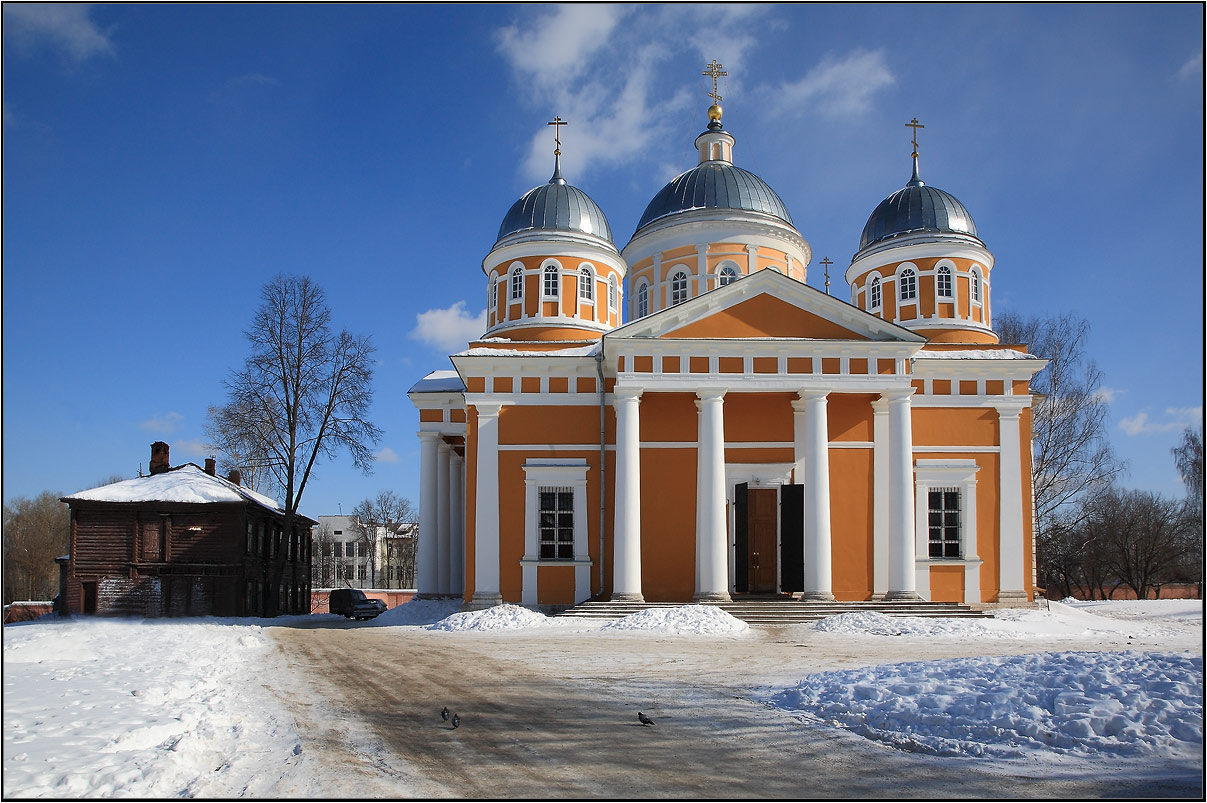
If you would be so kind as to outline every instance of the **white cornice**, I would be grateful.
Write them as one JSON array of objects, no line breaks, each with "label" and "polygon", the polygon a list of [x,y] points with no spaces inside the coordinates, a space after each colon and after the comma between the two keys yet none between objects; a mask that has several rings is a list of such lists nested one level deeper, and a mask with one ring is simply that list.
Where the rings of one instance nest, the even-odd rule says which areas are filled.
[{"label": "white cornice", "polygon": [[622,249],[621,254],[628,264],[633,264],[652,254],[687,246],[695,246],[701,243],[738,243],[777,246],[807,266],[811,258],[811,247],[798,231],[775,217],[741,210],[723,209],[703,209],[674,214],[649,224]]},{"label": "white cornice", "polygon": [[527,257],[537,257],[548,258],[567,257],[579,260],[587,260],[609,266],[623,278],[627,273],[627,263],[613,248],[609,250],[589,243],[578,243],[571,241],[550,240],[546,238],[507,243],[493,248],[483,260],[482,267],[484,274],[489,275],[492,269],[503,263],[507,263]]}]

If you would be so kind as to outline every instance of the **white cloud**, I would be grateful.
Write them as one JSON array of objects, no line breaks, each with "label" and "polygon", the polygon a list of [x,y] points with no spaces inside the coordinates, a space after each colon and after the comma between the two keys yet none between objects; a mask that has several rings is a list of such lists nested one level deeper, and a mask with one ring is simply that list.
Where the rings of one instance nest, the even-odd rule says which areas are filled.
[{"label": "white cloud", "polygon": [[1163,413],[1162,420],[1156,421],[1151,420],[1147,411],[1142,411],[1131,417],[1122,419],[1118,425],[1129,436],[1151,433],[1178,431],[1195,424],[1202,420],[1204,409],[1200,406],[1183,408],[1166,408]]},{"label": "white cloud", "polygon": [[535,20],[532,25],[522,26],[518,22],[497,32],[500,50],[513,67],[544,83],[557,84],[576,77],[589,67],[591,55],[608,44],[608,38],[620,20],[630,10],[618,5],[575,4],[557,6],[554,12]]},{"label": "white cloud", "polygon": [[893,84],[896,80],[885,61],[883,51],[856,50],[840,59],[828,55],[797,81],[786,83],[772,90],[772,95],[779,98],[779,102],[795,113],[815,112],[832,118],[855,117],[869,110],[873,95],[879,90]]},{"label": "white cloud", "polygon": [[1189,59],[1179,70],[1177,74],[1178,78],[1184,80],[1201,78],[1203,71],[1203,53],[1201,51]]},{"label": "white cloud", "polygon": [[78,63],[97,55],[113,53],[114,47],[107,31],[102,31],[89,17],[91,8],[88,4],[50,3],[5,3],[3,10],[4,33],[6,39],[19,50],[27,52],[44,45],[60,51]]},{"label": "white cloud", "polygon": [[1094,395],[1097,400],[1102,401],[1108,404],[1113,403],[1119,395],[1127,391],[1106,387],[1102,387],[1095,391]]},{"label": "white cloud", "polygon": [[390,463],[399,463],[400,459],[397,453],[390,447],[383,447],[373,454],[374,459],[379,462]]},{"label": "white cloud", "polygon": [[148,431],[164,434],[169,434],[175,430],[184,419],[184,416],[176,412],[169,412],[161,416],[151,418],[140,423],[141,428]]},{"label": "white cloud", "polygon": [[411,337],[447,351],[459,350],[481,335],[486,329],[486,310],[484,309],[475,315],[468,314],[465,309],[466,302],[462,300],[445,309],[431,309],[416,315],[417,325],[410,333]]},{"label": "white cloud", "polygon": [[199,439],[193,439],[189,440],[180,440],[174,441],[171,445],[171,454],[174,459],[182,454],[191,457],[205,457],[213,455],[213,451]]}]

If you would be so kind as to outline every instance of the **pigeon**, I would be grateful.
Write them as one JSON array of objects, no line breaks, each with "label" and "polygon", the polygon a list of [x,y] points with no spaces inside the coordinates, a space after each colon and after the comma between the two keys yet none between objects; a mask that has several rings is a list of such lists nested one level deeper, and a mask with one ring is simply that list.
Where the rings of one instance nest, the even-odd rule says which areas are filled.
[{"label": "pigeon", "polygon": [[454,729],[458,728],[461,721],[459,715],[453,713],[452,718],[452,725]]},{"label": "pigeon", "polygon": [[441,712],[441,716],[442,720],[446,721],[450,719],[450,714],[449,710],[446,705]]},{"label": "pigeon", "polygon": [[654,721],[649,717],[642,712],[638,712],[638,717],[639,721],[643,726],[648,725],[653,725]]}]

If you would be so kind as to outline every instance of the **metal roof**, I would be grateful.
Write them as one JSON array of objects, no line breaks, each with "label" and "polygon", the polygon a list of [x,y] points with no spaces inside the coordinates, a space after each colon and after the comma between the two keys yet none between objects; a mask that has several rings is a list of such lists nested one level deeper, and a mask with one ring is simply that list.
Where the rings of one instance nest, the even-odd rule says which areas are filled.
[{"label": "metal roof", "polygon": [[879,204],[869,218],[861,234],[859,250],[901,234],[919,231],[929,231],[964,234],[977,237],[977,230],[971,215],[961,202],[949,193],[937,188],[928,186],[918,177],[916,160],[913,176],[907,186],[893,193]]},{"label": "metal roof", "polygon": [[773,216],[794,227],[791,217],[785,205],[776,192],[759,177],[728,162],[720,161],[707,161],[677,176],[655,195],[639,221],[637,230],[658,219],[677,213],[700,209],[733,209],[757,212]]},{"label": "metal roof", "polygon": [[496,242],[511,234],[532,230],[544,230],[583,233],[597,237],[613,243],[612,233],[605,215],[598,205],[582,191],[565,182],[558,167],[549,183],[531,189],[512,205],[502,221]]}]

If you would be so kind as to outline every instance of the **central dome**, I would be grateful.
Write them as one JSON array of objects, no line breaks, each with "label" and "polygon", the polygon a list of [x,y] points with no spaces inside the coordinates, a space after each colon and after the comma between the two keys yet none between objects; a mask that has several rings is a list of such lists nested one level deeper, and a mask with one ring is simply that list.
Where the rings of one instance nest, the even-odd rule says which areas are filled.
[{"label": "central dome", "polygon": [[977,230],[971,215],[961,202],[952,195],[938,188],[928,186],[919,178],[916,161],[913,176],[906,186],[890,195],[879,204],[869,218],[862,232],[859,246],[860,252],[869,246],[900,235],[916,232],[930,232],[962,234],[977,237]]},{"label": "central dome", "polygon": [[552,179],[546,184],[531,189],[513,204],[502,221],[496,243],[509,235],[530,231],[548,231],[590,235],[601,239],[614,246],[611,230],[605,215],[598,205],[585,193],[568,183],[562,178],[559,165]]},{"label": "central dome", "polygon": [[674,178],[656,194],[647,207],[637,226],[638,232],[648,224],[665,217],[684,212],[706,209],[732,209],[760,213],[772,216],[794,227],[791,217],[783,201],[769,185],[756,175],[725,161],[706,161]]}]

